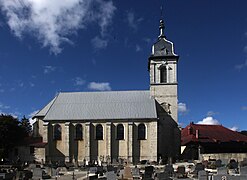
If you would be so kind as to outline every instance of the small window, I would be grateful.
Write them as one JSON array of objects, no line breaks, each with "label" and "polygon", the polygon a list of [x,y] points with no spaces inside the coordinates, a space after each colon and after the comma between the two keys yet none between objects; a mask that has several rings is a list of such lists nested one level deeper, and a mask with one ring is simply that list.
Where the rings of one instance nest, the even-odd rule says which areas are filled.
[{"label": "small window", "polygon": [[56,140],[61,140],[61,126],[58,124],[57,123],[54,127],[54,132],[53,139]]},{"label": "small window", "polygon": [[167,71],[166,66],[165,66],[161,68],[160,71],[160,82],[163,83],[167,83]]},{"label": "small window", "polygon": [[98,124],[96,127],[96,140],[103,140],[103,128],[101,124]]},{"label": "small window", "polygon": [[124,138],[124,128],[123,124],[118,124],[117,127],[117,138],[115,139],[119,140],[123,140]]},{"label": "small window", "polygon": [[138,127],[138,139],[141,140],[145,140],[146,138],[146,128],[144,124],[139,124]]},{"label": "small window", "polygon": [[83,135],[82,126],[81,124],[76,124],[75,129],[75,139],[78,140],[82,140],[83,139]]}]

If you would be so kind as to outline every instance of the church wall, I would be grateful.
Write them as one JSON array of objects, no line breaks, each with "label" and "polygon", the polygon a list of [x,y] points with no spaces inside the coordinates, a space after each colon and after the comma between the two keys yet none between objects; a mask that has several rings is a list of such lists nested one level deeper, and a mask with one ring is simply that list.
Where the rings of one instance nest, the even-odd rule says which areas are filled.
[{"label": "church wall", "polygon": [[175,122],[178,122],[177,105],[178,107],[177,96],[177,85],[175,84],[169,84],[171,85],[165,84],[167,85],[151,85],[150,88],[150,92],[152,96],[154,96],[158,103],[162,105],[162,103],[169,103],[171,106],[169,108],[171,114],[170,114],[172,118],[173,118]]}]

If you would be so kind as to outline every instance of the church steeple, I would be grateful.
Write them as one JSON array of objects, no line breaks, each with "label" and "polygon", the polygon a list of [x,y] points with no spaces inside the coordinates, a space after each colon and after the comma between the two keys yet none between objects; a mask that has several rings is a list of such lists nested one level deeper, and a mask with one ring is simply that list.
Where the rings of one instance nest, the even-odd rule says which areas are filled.
[{"label": "church steeple", "polygon": [[177,64],[179,56],[175,54],[174,50],[174,46],[172,42],[166,39],[164,31],[165,26],[163,21],[161,18],[160,22],[159,27],[160,34],[159,34],[157,42],[153,43],[152,50],[149,60],[150,85],[150,93],[164,109],[168,114],[170,114],[173,119],[177,122]]}]

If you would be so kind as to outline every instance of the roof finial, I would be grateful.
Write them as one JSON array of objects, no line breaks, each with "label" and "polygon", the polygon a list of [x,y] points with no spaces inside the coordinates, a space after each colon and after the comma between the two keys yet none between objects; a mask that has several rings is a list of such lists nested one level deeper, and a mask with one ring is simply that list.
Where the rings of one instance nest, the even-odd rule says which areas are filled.
[{"label": "roof finial", "polygon": [[165,37],[164,32],[164,27],[163,14],[163,6],[162,4],[160,8],[161,11],[160,24],[159,28],[160,30],[159,40],[161,38],[164,38]]}]

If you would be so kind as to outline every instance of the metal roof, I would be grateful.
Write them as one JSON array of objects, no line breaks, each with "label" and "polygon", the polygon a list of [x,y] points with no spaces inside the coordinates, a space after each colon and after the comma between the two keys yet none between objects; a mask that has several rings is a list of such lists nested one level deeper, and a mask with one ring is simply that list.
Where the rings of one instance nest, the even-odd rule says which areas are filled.
[{"label": "metal roof", "polygon": [[150,119],[157,118],[157,115],[155,101],[150,95],[150,91],[109,91],[107,92],[77,92],[59,93],[57,97],[55,98],[37,114],[34,116],[44,115],[44,120],[85,120],[116,119]]}]

